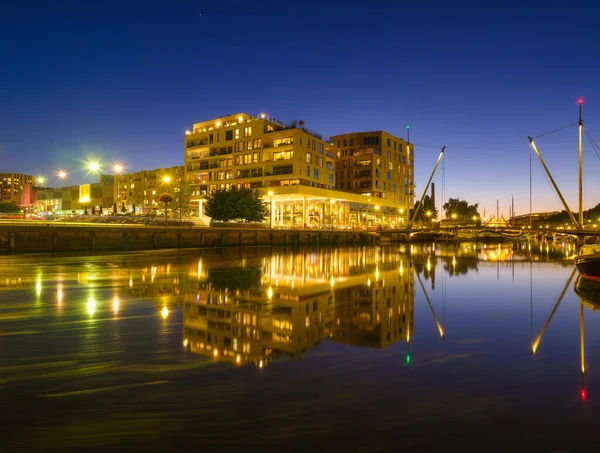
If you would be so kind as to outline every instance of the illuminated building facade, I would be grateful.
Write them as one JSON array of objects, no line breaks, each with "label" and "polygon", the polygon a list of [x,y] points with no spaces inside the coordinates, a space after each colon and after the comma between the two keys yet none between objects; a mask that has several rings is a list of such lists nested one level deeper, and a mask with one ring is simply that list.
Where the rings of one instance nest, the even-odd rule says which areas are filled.
[{"label": "illuminated building facade", "polygon": [[286,124],[262,114],[257,116],[240,113],[197,123],[186,133],[184,146],[186,179],[192,190],[192,207],[199,218],[209,221],[203,214],[204,196],[214,190],[228,188],[233,186],[257,189],[269,204],[271,212],[269,222],[272,227],[300,227],[331,228],[343,226],[375,226],[382,223],[393,224],[399,221],[398,204],[390,198],[379,198],[336,190],[334,161],[338,150],[323,137],[304,127],[303,121]]},{"label": "illuminated building facade", "polygon": [[159,200],[160,195],[165,192],[173,194],[186,190],[184,166],[174,166],[174,167],[154,169],[115,175],[115,201],[120,209],[123,203],[129,212],[135,204],[136,214],[145,214],[163,208],[163,204]]},{"label": "illuminated building facade", "polygon": [[35,176],[16,173],[0,173],[0,202],[15,202],[20,205],[30,204],[27,201],[22,199],[23,192],[26,186],[32,186],[35,182]]},{"label": "illuminated building facade", "polygon": [[360,194],[389,201],[402,215],[403,223],[407,223],[407,217],[410,210],[414,205],[414,146],[401,139],[383,131],[374,131],[342,134],[330,137],[337,149],[335,162],[336,178],[336,189]]},{"label": "illuminated building facade", "polygon": [[44,212],[60,214],[69,214],[74,212],[81,215],[87,207],[89,214],[93,205],[98,211],[101,209],[106,212],[112,212],[114,200],[114,177],[111,175],[101,175],[99,183],[77,185],[60,188],[37,188],[36,193],[35,210],[39,212]]}]

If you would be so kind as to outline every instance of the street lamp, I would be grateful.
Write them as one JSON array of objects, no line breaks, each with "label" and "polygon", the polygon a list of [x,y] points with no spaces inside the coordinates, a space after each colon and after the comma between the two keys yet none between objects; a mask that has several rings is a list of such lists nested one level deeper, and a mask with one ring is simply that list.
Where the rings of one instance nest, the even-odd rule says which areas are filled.
[{"label": "street lamp", "polygon": [[66,184],[67,179],[68,177],[68,173],[64,170],[59,170],[57,173],[57,177],[61,180]]},{"label": "street lamp", "polygon": [[269,224],[269,228],[272,229],[273,217],[273,203],[272,199],[273,195],[273,191],[269,191],[268,194],[270,198],[270,205],[269,220],[270,218]]},{"label": "street lamp", "polygon": [[169,184],[171,180],[170,176],[166,175],[164,176],[163,177],[163,182],[167,184]]},{"label": "street lamp", "polygon": [[115,179],[116,195],[117,195],[116,200],[113,201],[113,209],[115,209],[114,213],[116,213],[117,205],[117,203],[122,203],[121,201],[120,180],[120,176],[124,169],[123,165],[119,163],[115,163],[112,168],[115,175]]}]

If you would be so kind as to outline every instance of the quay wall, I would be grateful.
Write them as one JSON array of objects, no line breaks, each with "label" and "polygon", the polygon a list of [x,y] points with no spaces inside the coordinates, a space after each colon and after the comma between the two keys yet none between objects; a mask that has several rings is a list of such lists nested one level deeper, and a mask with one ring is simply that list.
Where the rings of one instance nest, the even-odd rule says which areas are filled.
[{"label": "quay wall", "polygon": [[273,230],[261,228],[201,228],[179,227],[112,226],[62,226],[49,224],[37,225],[10,225],[0,225],[0,253],[21,252],[70,252],[83,251],[140,250],[182,248],[258,246],[265,245],[279,246],[324,245],[369,245],[378,242],[378,234],[354,231]]}]

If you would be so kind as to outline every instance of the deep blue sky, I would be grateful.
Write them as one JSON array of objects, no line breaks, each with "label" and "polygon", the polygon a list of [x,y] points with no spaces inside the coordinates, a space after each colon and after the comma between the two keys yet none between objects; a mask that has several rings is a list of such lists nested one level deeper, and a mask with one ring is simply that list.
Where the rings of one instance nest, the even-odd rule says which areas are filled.
[{"label": "deep blue sky", "polygon": [[[53,185],[59,185],[53,176],[58,168],[68,168],[73,183],[91,181],[80,168],[85,155],[101,156],[104,162],[123,161],[130,171],[183,164],[183,133],[194,122],[241,111],[253,114],[264,112],[283,121],[302,118],[308,127],[327,136],[355,130],[385,130],[404,137],[403,123],[411,123],[411,141],[417,144],[447,145],[445,195],[480,203],[488,215],[495,212],[497,199],[505,216],[513,193],[517,214],[529,212],[529,147],[527,138],[577,121],[577,98],[583,96],[585,124],[600,142],[600,35],[599,8],[587,2],[464,2],[321,2],[175,1],[164,2],[92,1],[1,2],[0,12],[0,170],[48,175]],[[538,146],[573,209],[576,205],[577,132],[574,128],[539,139]],[[585,202],[588,207],[600,202],[600,162],[585,140]],[[562,209],[535,159],[534,164],[534,210]],[[439,151],[417,145],[416,169],[417,191],[420,196]],[[442,195],[442,168],[436,177],[437,195]]]}]

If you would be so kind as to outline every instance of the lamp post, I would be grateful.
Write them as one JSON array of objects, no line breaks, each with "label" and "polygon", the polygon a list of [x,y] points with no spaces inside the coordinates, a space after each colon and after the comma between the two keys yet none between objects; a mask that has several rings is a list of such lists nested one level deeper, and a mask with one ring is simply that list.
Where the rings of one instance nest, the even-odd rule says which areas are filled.
[{"label": "lamp post", "polygon": [[38,176],[36,179],[40,186],[44,188],[45,195],[44,210],[45,211],[46,206],[47,208],[48,198],[47,193],[46,178],[43,176]]},{"label": "lamp post", "polygon": [[[92,174],[96,175],[100,172],[101,168],[100,162],[96,161],[89,161],[85,164],[88,170],[88,174],[92,173]],[[92,192],[93,193],[91,190],[90,195],[90,200],[93,204]],[[101,209],[102,212],[104,206],[102,204]]]},{"label": "lamp post", "polygon": [[273,201],[272,199],[273,195],[273,191],[269,191],[268,194],[270,198],[270,202],[269,219],[269,228],[272,229],[273,219],[274,210],[273,207]]},{"label": "lamp post", "polygon": [[113,171],[115,176],[116,196],[117,197],[112,197],[117,199],[112,202],[115,203],[120,204],[121,193],[120,188],[120,176],[123,170],[123,166],[119,163],[115,163],[113,166]]}]

